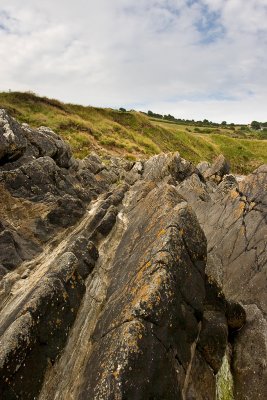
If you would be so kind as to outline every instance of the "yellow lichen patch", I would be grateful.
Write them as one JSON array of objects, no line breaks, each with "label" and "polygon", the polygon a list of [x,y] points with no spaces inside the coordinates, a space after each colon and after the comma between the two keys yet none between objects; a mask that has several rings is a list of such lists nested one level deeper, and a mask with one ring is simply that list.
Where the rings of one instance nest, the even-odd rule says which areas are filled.
[{"label": "yellow lichen patch", "polygon": [[166,230],[164,229],[162,229],[158,232],[157,237],[159,237],[165,234],[166,232]]},{"label": "yellow lichen patch", "polygon": [[237,191],[236,190],[235,188],[234,190],[230,191],[230,196],[232,199],[236,199],[239,195]]},{"label": "yellow lichen patch", "polygon": [[141,269],[146,269],[150,268],[152,264],[151,261],[147,261],[149,262],[145,263],[144,267]]},{"label": "yellow lichen patch", "polygon": [[[135,278],[135,282],[139,282],[143,279],[144,275],[144,270],[145,270],[151,267],[151,262],[148,262],[144,264],[138,272]],[[136,285],[134,289],[135,291],[137,290],[137,286]]]},{"label": "yellow lichen patch", "polygon": [[117,370],[112,373],[112,374],[116,380],[118,380],[120,373],[120,369],[118,366]]},{"label": "yellow lichen patch", "polygon": [[249,210],[251,210],[255,207],[256,203],[255,202],[251,202],[249,206]]},{"label": "yellow lichen patch", "polygon": [[122,335],[123,341],[127,343],[127,348],[128,348],[130,352],[135,353],[140,352],[140,348],[138,344],[138,341],[143,339],[144,333],[144,326],[138,321],[133,321],[130,323],[124,326],[124,332],[122,332]]},{"label": "yellow lichen patch", "polygon": [[99,175],[98,174],[96,175],[95,176],[96,181],[100,182],[104,179]]},{"label": "yellow lichen patch", "polygon": [[243,234],[245,234],[245,227],[242,225],[240,228],[240,232]]},{"label": "yellow lichen patch", "polygon": [[147,302],[149,298],[150,294],[151,293],[149,293],[151,289],[149,284],[145,284],[137,291],[136,296],[134,299],[134,304],[136,301],[141,302],[139,301]]},{"label": "yellow lichen patch", "polygon": [[68,295],[66,291],[63,292],[63,297],[66,302],[68,298]]},{"label": "yellow lichen patch", "polygon": [[245,205],[246,206],[244,202],[240,202],[238,205],[238,206],[234,213],[235,217],[238,218],[242,215],[245,209]]},{"label": "yellow lichen patch", "polygon": [[152,276],[152,278],[149,283],[142,285],[140,289],[136,293],[134,297],[132,302],[135,308],[140,308],[141,303],[144,306],[145,312],[155,308],[155,306],[159,305],[161,301],[160,293],[160,289],[162,288],[165,281],[166,280],[165,271],[161,270]]}]

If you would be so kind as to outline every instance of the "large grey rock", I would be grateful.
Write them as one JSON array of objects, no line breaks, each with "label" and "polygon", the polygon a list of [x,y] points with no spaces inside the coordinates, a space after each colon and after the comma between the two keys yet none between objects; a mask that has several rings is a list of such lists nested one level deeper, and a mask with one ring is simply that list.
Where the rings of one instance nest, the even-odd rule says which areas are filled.
[{"label": "large grey rock", "polygon": [[13,317],[14,321],[10,320],[1,321],[2,336],[0,342],[0,391],[2,399],[18,398],[33,399],[37,396],[47,367],[56,360],[66,341],[69,329],[73,322],[85,289],[83,281],[77,273],[77,258],[71,253],[65,253],[57,262],[53,269],[43,277],[22,307],[17,310]]},{"label": "large grey rock", "polygon": [[[185,202],[167,183],[159,187],[153,187],[142,199],[142,203],[133,203],[127,216],[128,225],[117,247],[110,275],[106,301],[92,335],[92,346],[82,381],[83,383],[78,395],[78,399],[95,398],[125,398],[130,399],[159,398],[164,399],[189,398],[192,391],[191,364],[197,365],[197,360],[204,359],[206,371],[200,371],[209,375],[208,381],[215,389],[215,374],[219,369],[228,341],[228,325],[226,316],[227,302],[216,286],[211,287],[205,278],[206,241],[194,215]],[[201,374],[194,378],[194,390],[201,387]],[[211,321],[207,316],[210,308],[216,317]],[[238,330],[243,325],[243,321],[238,326]],[[194,354],[192,348],[196,349]]]},{"label": "large grey rock", "polygon": [[5,110],[0,109],[0,166],[7,162],[11,162],[16,160],[23,154],[25,150],[27,145],[27,141],[20,125],[12,118],[7,114]]},{"label": "large grey rock", "polygon": [[159,181],[169,176],[173,178],[174,180],[179,182],[183,180],[194,173],[199,173],[195,166],[191,163],[185,160],[180,157],[179,153],[166,153],[160,154],[150,158],[149,160],[144,163],[144,168],[143,175],[144,179],[154,181]]},{"label": "large grey rock", "polygon": [[253,399],[258,400],[263,400],[266,398],[267,388],[267,366],[266,362],[267,358],[267,324],[266,319],[260,309],[255,305],[249,305],[245,307],[247,318],[247,323],[243,330],[238,335],[235,341],[233,362],[234,364],[234,373],[235,391],[234,398],[238,400],[249,400]]},{"label": "large grey rock", "polygon": [[68,168],[73,164],[71,151],[69,145],[65,142],[57,135],[50,129],[46,127],[41,127],[37,130],[38,134],[36,134],[36,131],[24,126],[24,131],[25,135],[32,147],[35,147],[38,151],[38,157],[48,156],[54,159],[58,166],[64,168]]},{"label": "large grey rock", "polygon": [[219,155],[211,166],[210,168],[204,170],[203,174],[206,179],[211,179],[217,181],[215,182],[220,182],[222,179],[224,175],[229,174],[230,170],[230,165],[223,155]]},{"label": "large grey rock", "polygon": [[201,162],[196,166],[197,168],[201,173],[202,174],[204,174],[211,166],[209,162],[204,161],[202,162]]},{"label": "large grey rock", "polygon": [[[208,244],[208,257],[207,274],[220,285],[227,298],[240,302],[249,310],[261,310],[262,314],[255,312],[253,319],[241,332],[234,344],[234,353],[237,346],[238,362],[234,363],[234,376],[238,389],[235,396],[238,400],[245,399],[264,398],[266,391],[265,385],[255,381],[255,374],[260,373],[261,379],[266,380],[266,372],[267,358],[264,352],[260,352],[259,348],[253,347],[255,342],[263,340],[267,311],[267,286],[266,282],[267,260],[267,224],[266,220],[267,210],[267,166],[262,166],[238,183],[232,175],[225,175],[218,187],[210,182],[203,183],[193,175],[177,186],[177,190],[188,200],[195,212],[207,238]],[[237,308],[229,320],[229,325],[233,325],[242,317]],[[261,372],[255,367],[255,363],[258,358],[263,359]],[[244,361],[246,366],[243,371],[241,352],[246,355]],[[259,338],[253,336],[252,329]],[[248,390],[249,382],[251,382],[250,390]],[[248,328],[253,325],[253,329]]]}]

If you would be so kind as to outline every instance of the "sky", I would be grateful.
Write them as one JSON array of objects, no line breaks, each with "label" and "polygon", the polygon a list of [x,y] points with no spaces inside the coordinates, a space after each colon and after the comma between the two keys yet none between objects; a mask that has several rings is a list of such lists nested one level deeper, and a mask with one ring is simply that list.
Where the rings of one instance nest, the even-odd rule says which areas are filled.
[{"label": "sky", "polygon": [[173,115],[178,118],[201,120],[205,118],[217,122],[249,123],[253,120],[267,121],[267,0],[48,0],[44,1],[28,0],[0,0],[0,91],[32,91],[40,95],[55,98],[66,102],[105,107],[135,109]]}]

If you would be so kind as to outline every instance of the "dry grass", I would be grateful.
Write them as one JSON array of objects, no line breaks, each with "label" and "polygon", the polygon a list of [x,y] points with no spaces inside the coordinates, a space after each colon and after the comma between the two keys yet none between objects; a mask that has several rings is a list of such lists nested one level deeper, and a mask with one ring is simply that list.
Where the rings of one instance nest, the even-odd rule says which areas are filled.
[{"label": "dry grass", "polygon": [[6,109],[21,122],[25,122],[34,127],[38,127],[42,125],[48,126],[70,143],[76,157],[83,158],[93,150],[103,153],[109,153],[123,156],[132,159],[144,158],[157,153],[169,151],[179,151],[184,158],[196,163],[203,160],[212,161],[218,154],[223,153],[231,162],[233,171],[239,173],[248,173],[261,164],[267,162],[267,140],[257,140],[256,135],[236,127],[231,130],[223,128],[206,128],[187,125],[181,125],[148,118],[144,113],[134,112],[122,112],[115,110],[69,104],[65,104],[55,100],[37,96],[31,93],[10,92],[12,93],[0,93],[0,107]]}]

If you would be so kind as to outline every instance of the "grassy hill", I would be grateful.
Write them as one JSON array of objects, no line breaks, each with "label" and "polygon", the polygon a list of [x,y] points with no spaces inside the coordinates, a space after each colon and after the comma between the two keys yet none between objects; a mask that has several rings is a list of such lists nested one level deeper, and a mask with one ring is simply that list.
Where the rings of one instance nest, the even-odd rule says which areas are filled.
[{"label": "grassy hill", "polygon": [[37,96],[31,93],[12,92],[8,93],[4,92],[0,94],[0,108],[6,108],[18,121],[28,123],[31,127],[47,126],[51,128],[69,142],[76,157],[82,158],[93,150],[99,153],[119,155],[132,159],[144,158],[161,152],[174,151],[179,151],[181,156],[196,163],[203,160],[212,161],[218,154],[222,153],[230,160],[234,173],[246,173],[250,172],[262,163],[267,163],[267,140],[260,140],[258,134],[250,131],[245,131],[240,127],[228,128],[206,128],[187,125],[183,125],[155,119],[150,119],[145,114],[133,111],[129,112],[121,112],[117,110],[83,106],[63,103],[55,100]]}]

